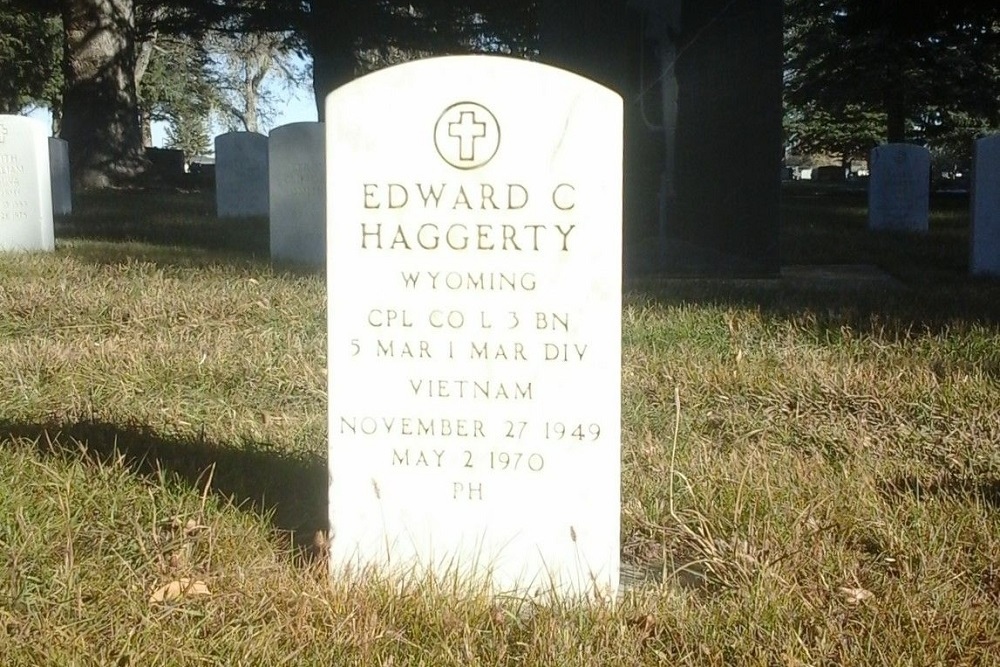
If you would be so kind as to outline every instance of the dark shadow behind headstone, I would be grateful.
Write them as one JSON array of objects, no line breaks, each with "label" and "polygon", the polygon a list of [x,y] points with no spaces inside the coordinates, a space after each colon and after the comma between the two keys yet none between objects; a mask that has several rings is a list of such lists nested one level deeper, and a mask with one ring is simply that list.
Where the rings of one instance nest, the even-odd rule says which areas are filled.
[{"label": "dark shadow behind headstone", "polygon": [[782,0],[631,0],[611,3],[598,0],[543,0],[541,14],[541,61],[580,73],[618,91],[625,100],[624,234],[626,274],[774,276],[779,272],[780,192],[781,168]]},{"label": "dark shadow behind headstone", "polygon": [[679,90],[677,136],[677,216],[667,218],[668,272],[710,275],[773,276],[779,272],[780,194],[782,86],[782,0],[686,0],[682,6],[682,35],[676,69]]},{"label": "dark shadow behind headstone", "polygon": [[813,170],[812,179],[819,182],[836,182],[841,183],[846,181],[846,170],[842,167],[831,165],[818,167]]},{"label": "dark shadow behind headstone", "polygon": [[185,182],[185,156],[183,151],[178,149],[154,148],[148,146],[145,150],[145,154],[150,166],[147,174],[166,184],[179,184]]},{"label": "dark shadow behind headstone", "polygon": [[189,180],[197,186],[204,187],[210,187],[214,189],[215,185],[215,166],[214,157],[202,156],[193,156],[188,163],[188,170]]},{"label": "dark shadow behind headstone", "polygon": [[[618,92],[624,99],[624,118],[623,229],[626,258],[631,253],[629,246],[641,245],[644,239],[657,231],[657,193],[663,156],[661,135],[646,130],[636,98],[640,89],[640,60],[644,57],[642,39],[642,14],[624,2],[608,2],[604,0],[544,0],[539,9],[541,61],[582,75]],[[657,89],[647,92],[655,111],[659,100]]]}]

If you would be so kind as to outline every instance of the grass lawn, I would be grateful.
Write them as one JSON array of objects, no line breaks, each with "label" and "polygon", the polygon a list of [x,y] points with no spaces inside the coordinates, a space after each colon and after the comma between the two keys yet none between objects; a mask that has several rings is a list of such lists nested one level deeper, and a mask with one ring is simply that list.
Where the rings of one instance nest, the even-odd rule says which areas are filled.
[{"label": "grass lawn", "polygon": [[57,252],[45,255],[0,254],[0,614],[0,663],[7,665],[325,664],[332,665],[986,665],[1000,659],[1000,283],[967,278],[968,216],[964,198],[932,198],[931,233],[922,237],[869,234],[863,195],[788,188],[783,197],[783,258],[788,265],[870,265],[882,268],[890,279],[845,279],[798,268],[779,281],[650,280],[628,284],[623,312],[623,560],[638,580],[612,609],[559,605],[531,610],[469,590],[457,597],[444,581],[397,588],[385,581],[330,582],[323,561],[326,483],[325,290],[321,273],[268,265],[266,223],[217,221],[204,194],[99,194],[77,200],[77,214],[56,224]]}]

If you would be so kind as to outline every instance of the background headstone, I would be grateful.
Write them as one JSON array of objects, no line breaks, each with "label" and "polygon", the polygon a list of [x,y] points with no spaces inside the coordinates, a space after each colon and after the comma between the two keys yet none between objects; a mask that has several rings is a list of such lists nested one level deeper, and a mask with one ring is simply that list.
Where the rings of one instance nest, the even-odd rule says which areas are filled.
[{"label": "background headstone", "polygon": [[246,217],[260,217],[269,215],[268,152],[267,137],[259,133],[245,132],[231,132],[215,137],[215,171],[217,214],[219,218]]},{"label": "background headstone", "polygon": [[930,152],[925,148],[917,145],[896,143],[882,145],[872,149],[869,160],[870,170],[868,198],[868,225],[871,230],[886,231],[927,232],[929,227],[929,202]]},{"label": "background headstone", "polygon": [[326,249],[326,221],[324,127],[322,123],[302,122],[281,126],[272,130],[269,137],[270,225],[270,254],[273,261],[289,261],[323,266]]},{"label": "background headstone", "polygon": [[0,115],[0,250],[50,251],[54,249],[51,179],[46,127],[38,120],[18,116]]},{"label": "background headstone", "polygon": [[973,168],[970,205],[971,213],[971,241],[970,272],[976,275],[987,275],[1000,276],[1000,134],[977,139],[974,144]]},{"label": "background headstone", "polygon": [[50,137],[48,141],[53,213],[55,215],[68,215],[72,213],[72,196],[69,160],[69,147],[68,142],[60,138]]},{"label": "background headstone", "polygon": [[592,81],[545,65],[489,55],[427,59],[382,70],[335,90],[326,100],[328,223],[327,233],[331,568],[374,568],[405,576],[426,573],[489,580],[494,591],[543,598],[553,592],[607,599],[615,594],[619,577],[622,98]]}]

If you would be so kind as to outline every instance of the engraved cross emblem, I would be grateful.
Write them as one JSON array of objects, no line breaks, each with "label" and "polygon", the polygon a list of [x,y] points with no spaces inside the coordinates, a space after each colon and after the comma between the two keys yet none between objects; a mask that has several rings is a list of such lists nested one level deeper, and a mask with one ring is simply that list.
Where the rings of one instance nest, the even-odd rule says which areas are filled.
[{"label": "engraved cross emblem", "polygon": [[477,121],[473,111],[461,111],[458,121],[449,123],[448,135],[459,140],[459,154],[461,160],[473,160],[475,155],[475,139],[486,137],[486,123]]},{"label": "engraved cross emblem", "polygon": [[500,142],[500,127],[496,117],[491,110],[477,102],[461,101],[450,105],[442,111],[434,126],[434,147],[441,159],[454,168],[462,170],[470,170],[480,168],[490,162],[497,153]]}]

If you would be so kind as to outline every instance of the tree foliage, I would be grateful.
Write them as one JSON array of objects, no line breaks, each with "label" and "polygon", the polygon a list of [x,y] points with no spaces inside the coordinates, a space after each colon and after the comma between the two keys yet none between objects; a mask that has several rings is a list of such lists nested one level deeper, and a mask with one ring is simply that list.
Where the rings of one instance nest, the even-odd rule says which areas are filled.
[{"label": "tree foliage", "polygon": [[192,37],[163,36],[157,39],[139,89],[140,105],[145,117],[152,121],[158,121],[167,123],[167,137],[170,147],[183,149],[189,155],[202,154],[208,151],[208,121],[216,103],[217,91],[211,71],[210,55],[200,40]]},{"label": "tree foliage", "polygon": [[375,68],[417,55],[487,52],[521,56],[533,54],[537,48],[537,2],[529,0],[324,0],[312,0],[306,7],[300,34],[314,61],[314,92],[322,114],[322,101],[330,91]]},{"label": "tree foliage", "polygon": [[208,118],[195,113],[183,112],[172,119],[166,130],[165,147],[182,150],[187,157],[210,154],[212,150],[212,143],[209,134]]},{"label": "tree foliage", "polygon": [[[975,123],[996,126],[1000,120],[1000,4],[992,0],[965,0],[950,2],[935,0],[786,0],[786,100],[791,116],[785,124],[798,124],[793,133],[806,145],[839,152],[841,146],[854,144],[854,150],[870,140],[873,127],[879,127],[878,140],[928,142]],[[859,128],[858,136],[847,142],[844,135],[852,124]]]},{"label": "tree foliage", "polygon": [[216,94],[216,109],[223,125],[230,130],[258,132],[270,125],[276,113],[279,101],[275,86],[288,90],[300,84],[305,76],[302,67],[297,65],[289,45],[290,37],[287,33],[269,32],[248,32],[234,33],[218,32],[208,36],[206,44],[213,57],[212,76]]},{"label": "tree foliage", "polygon": [[856,105],[846,105],[842,108],[828,111],[813,102],[799,107],[791,107],[786,104],[783,121],[786,146],[799,155],[814,155],[821,154],[837,157],[844,161],[856,158],[866,158],[871,148],[879,144],[884,136],[885,113]]},{"label": "tree foliage", "polygon": [[0,113],[17,113],[32,105],[46,105],[58,109],[62,84],[61,58],[62,44],[62,30],[58,19],[26,8],[8,0],[0,0]]},{"label": "tree foliage", "polygon": [[[178,45],[168,40],[199,40],[209,32],[236,34],[282,33],[282,49],[296,48],[313,56],[315,94],[320,104],[330,90],[373,68],[417,54],[476,52],[530,54],[534,41],[533,0],[170,0],[0,0],[0,56],[25,52],[27,56],[0,57],[0,103],[10,108],[27,100],[43,99],[58,107],[53,91],[35,85],[47,79],[39,71],[63,72],[62,103],[65,109],[63,136],[71,141],[71,160],[82,185],[102,187],[142,171],[142,119],[164,118],[173,124],[172,139],[181,143],[187,134],[177,123],[193,123],[194,128],[203,126],[205,63],[199,54],[185,66],[170,53]],[[257,72],[243,71],[243,99],[260,93],[261,72],[275,71],[273,53],[270,62],[245,58]],[[64,50],[57,54],[59,40],[41,36],[41,26],[54,27],[42,19],[62,20]],[[255,125],[253,106],[244,105],[240,113],[244,127]],[[222,71],[215,71],[216,84],[223,80]]]}]

